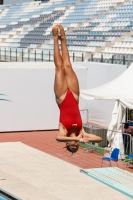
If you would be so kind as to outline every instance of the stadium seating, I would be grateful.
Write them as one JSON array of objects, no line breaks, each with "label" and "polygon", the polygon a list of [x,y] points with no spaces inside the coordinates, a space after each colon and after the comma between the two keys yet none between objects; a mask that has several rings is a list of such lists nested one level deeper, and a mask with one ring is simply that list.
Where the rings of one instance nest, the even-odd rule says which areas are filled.
[{"label": "stadium seating", "polygon": [[[93,52],[93,59],[100,62],[102,54],[105,62],[109,62],[113,55],[115,54],[114,60],[119,55],[129,55],[125,58],[132,58],[133,52],[133,0],[77,0],[61,0],[59,1],[51,0],[49,1],[40,1],[21,3],[4,5],[0,6],[0,29],[1,55],[5,55],[5,50],[7,60],[12,56],[17,54],[18,58],[22,56],[23,52],[23,58],[34,59],[36,54],[36,59],[42,60],[42,55],[44,60],[53,59],[53,43],[51,30],[54,24],[61,23],[65,27],[68,46],[71,58],[77,60],[85,59],[87,61],[91,59],[91,55]],[[122,60],[120,56],[120,58],[120,63]]]}]

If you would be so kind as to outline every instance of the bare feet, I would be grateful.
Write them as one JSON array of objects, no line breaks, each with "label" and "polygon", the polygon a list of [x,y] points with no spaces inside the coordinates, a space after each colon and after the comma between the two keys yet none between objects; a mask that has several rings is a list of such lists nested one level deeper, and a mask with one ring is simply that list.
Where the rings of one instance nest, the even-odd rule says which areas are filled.
[{"label": "bare feet", "polygon": [[[57,38],[60,40],[62,40],[66,39],[65,32],[63,26],[59,24],[55,25],[52,29],[53,34],[54,38],[58,39]],[[57,32],[60,31],[60,33]]]}]

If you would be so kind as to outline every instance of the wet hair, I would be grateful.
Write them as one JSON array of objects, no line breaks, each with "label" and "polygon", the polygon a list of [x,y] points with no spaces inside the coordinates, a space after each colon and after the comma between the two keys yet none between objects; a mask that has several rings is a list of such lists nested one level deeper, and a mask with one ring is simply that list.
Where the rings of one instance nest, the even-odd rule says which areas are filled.
[{"label": "wet hair", "polygon": [[124,127],[126,130],[129,126],[130,125],[126,122],[124,125]]},{"label": "wet hair", "polygon": [[77,152],[79,148],[79,145],[76,145],[76,148],[71,148],[70,145],[67,145],[66,148],[68,151],[72,153],[72,154]]}]

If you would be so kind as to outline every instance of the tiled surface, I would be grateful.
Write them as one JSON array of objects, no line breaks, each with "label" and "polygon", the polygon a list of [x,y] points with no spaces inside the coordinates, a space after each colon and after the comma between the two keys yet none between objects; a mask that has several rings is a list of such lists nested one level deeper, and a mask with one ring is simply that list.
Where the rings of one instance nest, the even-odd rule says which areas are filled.
[{"label": "tiled surface", "polygon": [[[62,148],[65,146],[65,143],[61,143],[56,141],[55,138],[57,134],[57,131],[36,131],[34,132],[25,132],[5,133],[0,133],[0,142],[21,142],[32,147],[44,152],[61,159],[72,164],[77,166],[83,169],[96,168],[102,167],[101,166],[101,161],[102,155],[95,153],[90,153],[92,152],[87,153],[83,153],[83,149],[81,147],[77,153],[72,155],[72,154],[66,151],[67,150]],[[121,169],[128,170],[128,171],[133,172],[133,166],[131,166],[131,165],[127,167],[121,162],[119,162],[118,165]],[[103,165],[103,167],[108,167],[109,165],[109,163],[108,162],[104,162]],[[116,167],[117,166],[115,162],[114,164],[112,161],[112,166]]]},{"label": "tiled surface", "polygon": [[121,169],[117,167],[110,167],[106,168],[97,168],[91,169],[81,170],[81,172],[99,181],[118,191],[119,191],[129,197],[133,199],[133,174],[131,172],[127,172],[126,170]]}]

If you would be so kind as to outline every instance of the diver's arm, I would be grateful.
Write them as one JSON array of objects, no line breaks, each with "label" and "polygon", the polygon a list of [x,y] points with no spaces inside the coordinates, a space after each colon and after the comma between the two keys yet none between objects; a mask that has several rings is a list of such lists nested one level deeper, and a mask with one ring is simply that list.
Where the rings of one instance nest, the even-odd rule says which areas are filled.
[{"label": "diver's arm", "polygon": [[83,127],[81,131],[83,135],[83,138],[87,138],[89,141],[90,142],[101,142],[102,140],[102,138],[96,135],[87,133],[85,131]]}]

